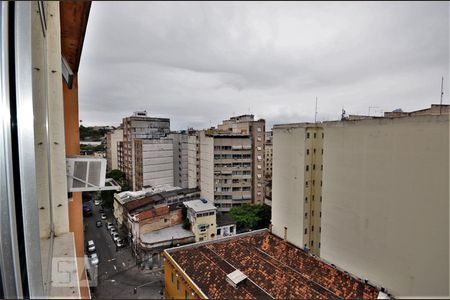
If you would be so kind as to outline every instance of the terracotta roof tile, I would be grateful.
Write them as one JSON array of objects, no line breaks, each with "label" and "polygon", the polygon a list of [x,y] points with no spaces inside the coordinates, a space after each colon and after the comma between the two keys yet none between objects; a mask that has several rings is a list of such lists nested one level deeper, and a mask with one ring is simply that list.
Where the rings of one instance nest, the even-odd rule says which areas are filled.
[{"label": "terracotta roof tile", "polygon": [[[239,236],[229,239],[174,249],[167,251],[178,264],[209,298],[259,299],[264,298],[315,298],[319,299],[360,298],[376,298],[378,294],[378,289],[338,270],[268,232],[264,231]],[[237,269],[241,270],[248,278],[245,282],[236,289],[226,281],[226,275]]]}]

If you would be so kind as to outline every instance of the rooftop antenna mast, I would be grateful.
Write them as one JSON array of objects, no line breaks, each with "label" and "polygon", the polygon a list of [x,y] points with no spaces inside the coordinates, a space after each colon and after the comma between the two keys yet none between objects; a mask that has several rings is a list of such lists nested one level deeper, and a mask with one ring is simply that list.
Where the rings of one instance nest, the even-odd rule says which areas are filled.
[{"label": "rooftop antenna mast", "polygon": [[443,89],[443,85],[444,77],[442,76],[441,84],[441,88],[440,101],[440,116],[442,112],[443,93],[444,95]]},{"label": "rooftop antenna mast", "polygon": [[314,123],[317,123],[317,108],[318,98],[316,95],[315,110],[315,119]]}]

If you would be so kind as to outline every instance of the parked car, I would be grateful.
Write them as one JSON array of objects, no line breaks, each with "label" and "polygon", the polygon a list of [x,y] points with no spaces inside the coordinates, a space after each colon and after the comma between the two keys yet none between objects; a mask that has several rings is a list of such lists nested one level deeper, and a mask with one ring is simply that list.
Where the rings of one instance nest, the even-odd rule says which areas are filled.
[{"label": "parked car", "polygon": [[106,220],[107,219],[106,214],[102,213],[101,215],[101,219],[104,220]]},{"label": "parked car", "polygon": [[91,264],[94,265],[96,265],[100,262],[99,261],[98,257],[96,253],[92,253],[92,254],[88,256]]},{"label": "parked car", "polygon": [[99,213],[103,214],[105,212],[103,211],[105,210],[101,209],[100,208]]},{"label": "parked car", "polygon": [[115,227],[114,226],[112,223],[108,222],[107,225],[107,229],[110,230]]},{"label": "parked car", "polygon": [[120,239],[120,237],[118,233],[113,233],[115,234],[112,234],[113,241],[115,242]]},{"label": "parked car", "polygon": [[101,220],[97,220],[99,221],[96,221],[96,226],[97,228],[102,227],[103,224],[102,224]]},{"label": "parked car", "polygon": [[101,201],[99,200],[95,200],[94,203],[95,206],[97,206],[101,204]]},{"label": "parked car", "polygon": [[115,241],[117,247],[120,248],[124,247],[125,245],[125,244],[124,240],[119,238],[119,239]]},{"label": "parked car", "polygon": [[96,249],[95,245],[93,241],[94,240],[89,240],[87,244],[87,248],[88,252],[94,252]]},{"label": "parked car", "polygon": [[115,229],[117,228],[112,228],[110,231],[110,233],[111,235],[118,234],[117,230]]},{"label": "parked car", "polygon": [[84,203],[83,206],[83,216],[91,216],[92,214],[92,210],[89,204],[90,203]]}]

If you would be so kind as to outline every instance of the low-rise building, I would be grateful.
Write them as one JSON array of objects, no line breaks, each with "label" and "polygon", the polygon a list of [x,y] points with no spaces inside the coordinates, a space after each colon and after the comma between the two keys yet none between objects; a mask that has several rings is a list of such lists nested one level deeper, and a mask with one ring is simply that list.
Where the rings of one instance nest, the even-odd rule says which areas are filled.
[{"label": "low-rise building", "polygon": [[211,240],[216,238],[216,212],[217,208],[211,203],[203,199],[199,199],[190,201],[184,202],[183,201],[183,205],[187,208],[187,217],[189,220],[191,225],[191,229],[195,236],[195,242]]},{"label": "low-rise building", "polygon": [[237,229],[236,222],[228,215],[230,214],[218,212],[216,216],[216,223],[217,235],[216,237],[217,239],[234,235],[236,234],[236,227]]},{"label": "low-rise building", "polygon": [[164,258],[164,278],[165,295],[166,299],[272,299],[345,298],[374,299],[388,296],[379,289],[363,279],[358,278],[325,262],[317,257],[294,246],[265,229],[231,237],[168,249],[163,252]]}]

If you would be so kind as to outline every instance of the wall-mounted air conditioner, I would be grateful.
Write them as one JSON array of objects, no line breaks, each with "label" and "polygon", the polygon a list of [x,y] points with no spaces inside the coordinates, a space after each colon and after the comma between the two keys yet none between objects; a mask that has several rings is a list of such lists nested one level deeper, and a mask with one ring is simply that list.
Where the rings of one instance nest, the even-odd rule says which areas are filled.
[{"label": "wall-mounted air conditioner", "polygon": [[68,192],[81,192],[92,191],[113,190],[120,191],[121,189],[120,185],[111,178],[105,178],[106,174],[106,159],[100,158],[81,156],[76,156],[74,157],[67,157],[66,162],[67,176]]}]

